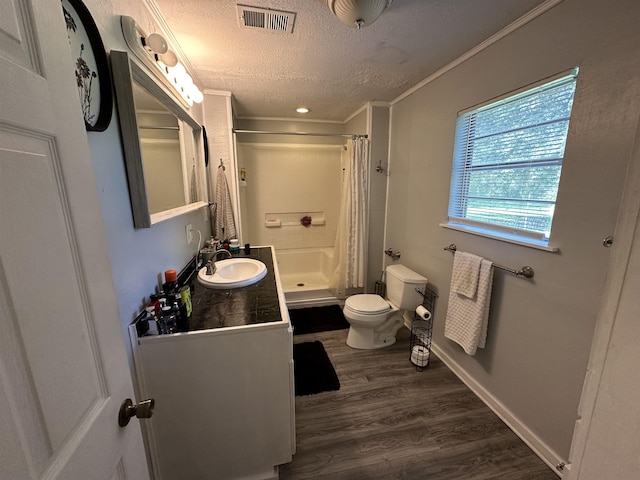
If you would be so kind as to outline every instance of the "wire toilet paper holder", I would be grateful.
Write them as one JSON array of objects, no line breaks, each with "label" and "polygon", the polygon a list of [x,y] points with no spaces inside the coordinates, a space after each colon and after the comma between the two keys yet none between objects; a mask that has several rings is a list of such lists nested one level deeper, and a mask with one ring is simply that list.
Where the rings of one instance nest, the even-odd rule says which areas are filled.
[{"label": "wire toilet paper holder", "polygon": [[430,359],[433,324],[437,294],[427,286],[424,290],[415,289],[423,298],[423,302],[415,310],[411,327],[411,332],[409,358],[410,362],[415,366],[417,371],[423,371],[429,364]]}]

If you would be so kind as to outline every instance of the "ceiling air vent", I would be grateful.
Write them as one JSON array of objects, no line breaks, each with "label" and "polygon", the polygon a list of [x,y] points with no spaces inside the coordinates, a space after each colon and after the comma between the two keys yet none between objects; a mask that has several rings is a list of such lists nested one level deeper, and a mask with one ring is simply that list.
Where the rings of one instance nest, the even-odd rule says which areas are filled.
[{"label": "ceiling air vent", "polygon": [[237,4],[238,15],[241,27],[255,28],[285,33],[292,33],[295,21],[296,13],[292,12],[262,8],[239,4]]}]

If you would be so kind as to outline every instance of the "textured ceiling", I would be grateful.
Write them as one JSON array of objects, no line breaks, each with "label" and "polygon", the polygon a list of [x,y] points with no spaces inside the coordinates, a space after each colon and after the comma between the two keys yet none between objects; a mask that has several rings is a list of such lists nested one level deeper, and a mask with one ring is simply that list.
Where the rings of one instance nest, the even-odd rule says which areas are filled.
[{"label": "textured ceiling", "polygon": [[[147,0],[155,3],[192,66],[201,88],[233,92],[236,116],[241,117],[299,118],[343,121],[369,101],[391,101],[436,71],[539,5],[544,0],[395,0],[375,23],[360,30],[353,29],[341,23],[330,11],[325,0]],[[237,17],[237,3],[297,13],[293,33],[289,34],[241,27]],[[303,116],[294,111],[298,105],[308,106],[312,112]]]}]

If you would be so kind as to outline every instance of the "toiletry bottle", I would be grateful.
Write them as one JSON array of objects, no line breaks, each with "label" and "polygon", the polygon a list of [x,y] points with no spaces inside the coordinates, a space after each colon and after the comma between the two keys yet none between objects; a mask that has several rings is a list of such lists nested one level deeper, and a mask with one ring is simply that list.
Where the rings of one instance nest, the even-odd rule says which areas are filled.
[{"label": "toiletry bottle", "polygon": [[162,308],[160,319],[161,331],[162,334],[166,334],[175,333],[177,330],[177,319],[172,307],[166,304]]},{"label": "toiletry bottle", "polygon": [[159,300],[160,296],[157,294],[151,294],[149,298],[150,299],[149,306],[153,306],[155,311],[156,318],[159,314],[161,310],[160,309],[160,304]]},{"label": "toiletry bottle", "polygon": [[182,303],[181,298],[181,293],[175,294],[172,309],[173,314],[176,316],[176,325],[177,331],[183,332],[187,332],[189,329],[189,324],[187,315],[186,310],[186,306]]},{"label": "toiletry bottle", "polygon": [[177,275],[176,270],[168,270],[164,272],[165,278],[165,282],[162,287],[164,292],[168,294],[175,293],[177,290],[178,285],[177,280]]},{"label": "toiletry bottle", "polygon": [[149,304],[145,309],[146,313],[146,317],[149,324],[149,328],[146,334],[149,335],[158,335],[160,332],[158,321],[158,317],[157,317],[155,309],[155,305]]},{"label": "toiletry bottle", "polygon": [[137,336],[140,337],[146,335],[149,330],[150,324],[150,319],[148,311],[149,308],[153,311],[153,307],[145,307],[145,313],[138,318],[135,323],[135,327],[137,332]]},{"label": "toiletry bottle", "polygon": [[158,334],[166,334],[167,332],[166,320],[164,316],[164,310],[166,306],[166,298],[161,297],[159,300],[160,308],[160,312],[157,316]]},{"label": "toiletry bottle", "polygon": [[181,301],[185,305],[187,316],[187,318],[191,317],[193,307],[191,297],[191,289],[190,285],[185,285],[180,288]]}]

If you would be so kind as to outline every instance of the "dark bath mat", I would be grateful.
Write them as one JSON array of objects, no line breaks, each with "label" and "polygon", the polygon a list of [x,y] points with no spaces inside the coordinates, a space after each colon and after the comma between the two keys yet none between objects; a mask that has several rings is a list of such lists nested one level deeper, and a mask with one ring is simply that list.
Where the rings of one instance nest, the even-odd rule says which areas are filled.
[{"label": "dark bath mat", "polygon": [[331,306],[315,307],[289,310],[290,319],[294,329],[294,335],[298,335],[326,331],[345,329],[349,328],[349,323],[344,317],[340,305],[329,305]]},{"label": "dark bath mat", "polygon": [[337,375],[325,350],[324,347],[320,341],[306,342],[293,345],[294,372],[295,386],[295,396],[301,396],[315,394],[327,391],[332,391],[339,390],[340,384]]}]

